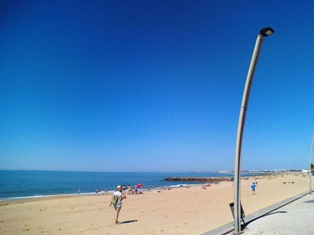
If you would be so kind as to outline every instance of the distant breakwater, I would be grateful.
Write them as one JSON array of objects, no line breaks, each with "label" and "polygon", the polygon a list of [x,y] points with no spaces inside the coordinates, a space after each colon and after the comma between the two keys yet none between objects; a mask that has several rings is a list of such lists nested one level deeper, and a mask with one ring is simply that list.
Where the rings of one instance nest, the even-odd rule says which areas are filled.
[{"label": "distant breakwater", "polygon": [[163,180],[168,181],[176,181],[193,182],[210,183],[218,183],[224,181],[232,181],[230,180],[234,177],[168,177]]}]

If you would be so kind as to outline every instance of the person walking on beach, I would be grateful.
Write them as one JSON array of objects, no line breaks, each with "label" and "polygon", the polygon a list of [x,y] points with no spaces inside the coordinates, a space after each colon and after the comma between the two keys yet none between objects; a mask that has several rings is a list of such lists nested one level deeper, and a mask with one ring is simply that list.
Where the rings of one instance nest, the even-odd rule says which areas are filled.
[{"label": "person walking on beach", "polygon": [[118,219],[120,210],[121,210],[122,206],[122,200],[127,198],[126,197],[126,196],[122,194],[122,188],[119,184],[117,187],[117,189],[113,194],[113,196],[109,206],[113,205],[113,206],[117,213],[116,215],[115,224],[117,224],[119,223]]},{"label": "person walking on beach", "polygon": [[255,191],[256,185],[254,181],[251,186],[252,192],[252,194],[255,194]]}]

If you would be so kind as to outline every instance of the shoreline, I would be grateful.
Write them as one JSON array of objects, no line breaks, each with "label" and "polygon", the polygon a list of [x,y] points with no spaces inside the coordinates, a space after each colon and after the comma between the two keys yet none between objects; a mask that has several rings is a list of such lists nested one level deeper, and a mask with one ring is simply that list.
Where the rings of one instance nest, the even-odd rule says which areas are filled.
[{"label": "shoreline", "polygon": [[[199,186],[205,183],[215,184],[219,184],[221,182],[233,182],[232,176],[224,176],[220,177],[168,177],[163,180],[168,181],[176,182],[176,184],[164,186],[163,185],[152,188],[154,189],[146,188],[142,188],[138,190],[144,193],[149,190],[154,191],[162,190],[166,188],[176,189],[184,187],[190,187]],[[4,198],[0,199],[0,205],[7,203],[15,203],[13,202],[21,203],[29,201],[50,200],[56,198],[64,198],[84,196],[110,195],[115,191],[113,190],[106,190],[108,191],[90,192],[75,193],[63,194],[41,195],[25,196],[12,197],[8,198]],[[265,173],[252,174],[241,176],[241,180],[247,180],[251,178],[255,178],[259,179],[265,177],[272,178],[283,177],[286,175],[291,175],[307,177],[307,174],[300,172],[296,172],[293,171],[289,172]],[[125,189],[124,193],[129,193]],[[183,181],[185,183],[179,183]]]},{"label": "shoreline", "polygon": [[[221,173],[214,173],[221,176],[208,177],[210,176],[199,177],[199,176],[194,177],[187,176],[171,177],[163,178],[163,180],[159,180],[165,182],[164,184],[160,183],[159,185],[150,187],[148,186],[142,188],[139,190],[144,192],[150,188],[161,189],[164,187],[168,187],[175,188],[188,185],[188,186],[192,186],[204,183],[217,183],[225,181],[230,181],[233,176],[229,174]],[[95,191],[85,191],[87,190],[79,192],[81,193],[75,192],[67,192],[59,194],[43,194],[39,193],[35,195],[8,196],[0,198],[0,204],[7,201],[24,200],[38,198],[42,198],[59,196],[63,196],[68,197],[66,196],[87,195],[93,195],[97,194]],[[267,174],[261,174],[257,173],[251,174],[243,174],[242,178],[264,176]],[[115,187],[109,187],[113,189],[106,189],[98,191],[98,194],[104,193],[113,193]],[[169,185],[170,182],[174,183]],[[277,173],[271,174],[276,175]],[[182,173],[185,174],[187,173]]]},{"label": "shoreline", "polygon": [[23,170],[0,170],[0,175],[3,179],[0,190],[0,200],[7,200],[31,197],[39,197],[57,195],[77,194],[79,192],[82,194],[94,194],[98,189],[98,192],[105,191],[114,191],[117,185],[131,185],[132,188],[135,184],[143,184],[144,188],[168,186],[176,186],[173,184],[182,184],[182,182],[169,182],[162,180],[165,178],[171,176],[178,176],[182,177],[189,176],[216,176],[220,177],[225,175],[219,175],[214,173],[190,172],[192,173],[184,172],[116,172],[94,172],[48,171],[36,171],[31,170],[27,171]]},{"label": "shoreline", "polygon": [[[92,196],[107,195],[111,195],[115,191],[113,190],[109,190],[105,192],[101,191],[97,193],[93,192],[94,193],[80,193],[66,194],[46,195],[40,195],[32,196],[18,197],[6,198],[0,199],[0,206],[5,203],[9,203],[18,202],[16,203],[31,201],[49,200],[57,198],[66,198],[77,197]],[[197,186],[202,184],[193,183],[190,184],[177,184],[168,186],[164,186],[164,188],[169,189],[169,188],[173,189],[177,189],[183,187],[192,187]],[[164,190],[162,185],[157,187],[154,187],[154,189],[144,188],[138,189],[139,192],[145,193],[149,191],[153,191]],[[123,190],[124,194],[128,194],[128,190]]]},{"label": "shoreline", "polygon": [[20,197],[4,198],[0,200],[0,206],[4,203],[11,203],[18,202],[18,203],[22,202],[35,201],[50,200],[56,198],[67,198],[83,196],[91,196],[95,195],[96,196],[100,194],[106,194],[111,195],[113,191],[109,191],[105,193],[97,193],[99,194],[93,193],[86,193],[76,194],[78,193],[72,194],[63,194],[49,195],[31,196]]}]

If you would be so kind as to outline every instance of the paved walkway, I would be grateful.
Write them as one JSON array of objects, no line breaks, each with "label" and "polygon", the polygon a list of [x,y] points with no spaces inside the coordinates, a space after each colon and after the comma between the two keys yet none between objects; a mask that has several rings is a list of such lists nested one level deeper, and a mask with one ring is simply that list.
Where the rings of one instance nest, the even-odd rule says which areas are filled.
[{"label": "paved walkway", "polygon": [[[314,194],[309,194],[306,192],[290,198],[259,211],[245,217],[246,226],[243,230],[243,235],[309,235],[314,235]],[[203,234],[204,235],[232,235],[234,230],[233,221],[223,226]]]}]

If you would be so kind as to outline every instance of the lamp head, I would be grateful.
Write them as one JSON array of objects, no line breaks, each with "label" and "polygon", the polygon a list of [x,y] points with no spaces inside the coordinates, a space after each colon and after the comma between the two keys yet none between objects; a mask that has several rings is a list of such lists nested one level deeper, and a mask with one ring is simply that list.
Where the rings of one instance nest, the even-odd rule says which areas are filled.
[{"label": "lamp head", "polygon": [[271,27],[267,27],[262,29],[261,28],[260,34],[264,37],[270,36],[270,35],[274,33],[274,31]]}]

